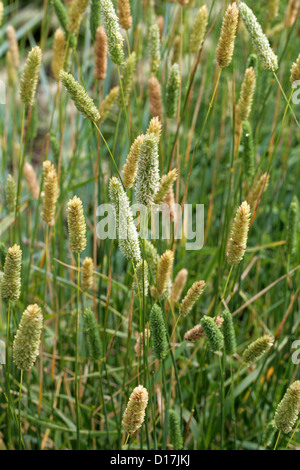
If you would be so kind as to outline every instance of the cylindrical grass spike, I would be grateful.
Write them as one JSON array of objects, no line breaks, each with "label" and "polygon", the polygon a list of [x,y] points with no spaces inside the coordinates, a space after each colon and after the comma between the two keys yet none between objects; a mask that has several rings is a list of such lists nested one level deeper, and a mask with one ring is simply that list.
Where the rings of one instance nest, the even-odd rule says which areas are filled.
[{"label": "cylindrical grass spike", "polygon": [[221,31],[219,40],[216,52],[216,60],[219,67],[223,68],[228,66],[231,62],[234,50],[234,46],[239,16],[239,11],[235,2],[228,6],[224,16]]},{"label": "cylindrical grass spike", "polygon": [[251,125],[248,120],[242,123],[242,140],[241,138],[242,154],[243,168],[247,179],[251,179],[254,175],[255,169],[255,149]]},{"label": "cylindrical grass spike", "polygon": [[75,253],[79,254],[85,249],[86,245],[86,224],[83,209],[82,203],[81,199],[74,195],[73,199],[70,199],[67,206],[67,215],[68,227],[70,243],[71,250]]},{"label": "cylindrical grass spike", "polygon": [[7,67],[8,83],[11,88],[13,88],[14,87],[16,83],[18,78],[17,75],[17,70],[14,64],[13,65],[12,55],[10,50],[8,50],[6,54],[6,63]]},{"label": "cylindrical grass spike", "polygon": [[47,174],[44,179],[44,192],[42,212],[42,218],[48,225],[52,226],[54,223],[55,213],[56,209],[56,205],[59,195],[59,190],[58,179],[57,174],[55,169],[51,169]]},{"label": "cylindrical grass spike", "polygon": [[107,37],[104,28],[101,26],[99,26],[96,32],[94,48],[94,58],[95,62],[94,73],[94,77],[98,80],[104,80],[106,76],[107,70],[107,48],[108,50],[107,41]]},{"label": "cylindrical grass spike", "polygon": [[170,299],[172,303],[177,302],[178,302],[181,296],[183,290],[187,281],[188,273],[187,269],[183,268],[178,273],[173,283]]},{"label": "cylindrical grass spike", "polygon": [[205,287],[205,281],[201,280],[202,281],[197,281],[193,283],[193,284],[182,301],[180,308],[180,314],[184,316],[184,317],[188,315],[188,314],[192,309],[194,305],[197,301],[203,292]]},{"label": "cylindrical grass spike", "polygon": [[135,140],[131,146],[130,150],[123,168],[123,183],[125,188],[131,188],[135,181],[137,173],[138,167],[138,161],[140,149],[144,139],[144,135],[139,135]]},{"label": "cylindrical grass spike", "polygon": [[237,106],[238,113],[240,121],[247,121],[249,118],[251,112],[256,82],[255,72],[253,67],[249,67],[245,73],[244,78],[241,89],[240,97]]},{"label": "cylindrical grass spike", "polygon": [[89,257],[86,257],[83,262],[82,264],[81,275],[81,287],[83,291],[83,292],[87,292],[88,290],[92,289],[93,285],[94,267],[93,259]]},{"label": "cylindrical grass spike", "polygon": [[155,204],[159,205],[163,203],[168,193],[172,186],[174,181],[176,181],[178,173],[177,169],[176,168],[168,172],[168,174],[162,176],[160,184],[157,192],[154,198],[154,204]]},{"label": "cylindrical grass spike", "polygon": [[174,259],[174,255],[172,251],[168,250],[164,253],[163,253],[160,259],[158,266],[156,285],[157,292],[159,297],[161,297],[167,289],[169,281],[173,266]]},{"label": "cylindrical grass spike", "polygon": [[120,88],[118,99],[118,107],[123,108],[125,103],[126,108],[128,106],[130,99],[131,92],[133,87],[134,79],[134,75],[136,68],[137,62],[136,53],[132,52],[128,57],[124,63],[122,70],[121,78],[122,82],[122,91]]},{"label": "cylindrical grass spike", "polygon": [[299,219],[299,202],[296,196],[294,196],[290,205],[288,213],[287,233],[286,244],[286,250],[288,255],[292,255],[295,252],[297,244],[298,227]]},{"label": "cylindrical grass spike", "polygon": [[209,347],[212,352],[214,352],[218,351],[222,349],[224,345],[224,338],[222,333],[213,318],[206,316],[204,316],[201,321],[200,323],[204,331],[208,341]]},{"label": "cylindrical grass spike", "polygon": [[95,42],[96,38],[96,33],[99,27],[100,27],[101,17],[101,8],[100,1],[98,0],[91,0],[90,22],[90,26],[91,36],[92,42]]},{"label": "cylindrical grass spike", "polygon": [[0,267],[2,271],[4,269],[5,259],[7,255],[7,251],[8,251],[5,244],[2,242],[0,242]]},{"label": "cylindrical grass spike", "polygon": [[9,174],[6,181],[5,188],[6,205],[9,212],[14,212],[16,208],[17,188],[16,182],[13,176]]},{"label": "cylindrical grass spike", "polygon": [[168,344],[166,328],[161,308],[156,304],[154,304],[151,310],[150,315],[150,329],[153,347],[153,351],[155,356],[158,360],[162,360],[166,357],[168,350]]},{"label": "cylindrical grass spike", "polygon": [[25,65],[24,70],[21,77],[20,84],[20,93],[21,101],[27,106],[32,106],[34,102],[40,71],[42,60],[42,52],[39,46],[35,46],[29,53]]},{"label": "cylindrical grass spike", "polygon": [[73,0],[69,9],[68,20],[68,30],[69,32],[74,34],[75,33],[79,30],[82,19],[83,14],[84,14],[89,2],[89,0]]},{"label": "cylindrical grass spike", "polygon": [[170,409],[168,413],[168,423],[170,440],[174,450],[181,450],[183,447],[183,440],[181,431],[180,426],[180,421],[178,416],[175,410]]},{"label": "cylindrical grass spike", "polygon": [[16,32],[13,26],[9,25],[7,25],[7,31],[6,29],[9,46],[9,50],[11,55],[11,59],[14,66],[17,69],[19,65],[19,48],[17,39]]},{"label": "cylindrical grass spike", "polygon": [[159,187],[159,172],[158,149],[158,140],[154,134],[147,134],[144,138],[139,150],[138,162],[138,166],[136,178],[135,194],[137,203],[147,206],[152,204]]},{"label": "cylindrical grass spike", "polygon": [[266,426],[264,431],[262,440],[265,447],[274,448],[274,443],[276,431],[275,421],[273,418]]},{"label": "cylindrical grass spike", "polygon": [[8,249],[7,254],[5,260],[4,269],[4,273],[3,278],[1,284],[1,295],[3,300],[7,300],[16,301],[19,299],[21,290],[21,274],[22,256],[22,252],[19,245],[16,244]]},{"label": "cylindrical grass spike", "polygon": [[36,173],[32,165],[27,162],[25,162],[23,170],[24,171],[24,175],[26,179],[29,189],[33,198],[33,199],[38,200],[39,198],[40,191],[40,187],[38,182]]},{"label": "cylindrical grass spike", "polygon": [[286,11],[284,23],[286,27],[291,28],[294,24],[299,14],[299,1],[297,0],[289,0],[289,2]]},{"label": "cylindrical grass spike", "polygon": [[148,240],[144,240],[144,256],[147,261],[149,269],[150,269],[153,278],[156,278],[157,267],[159,259],[159,256],[156,247]]},{"label": "cylindrical grass spike", "polygon": [[290,82],[293,83],[300,80],[300,55],[299,53],[297,60],[292,64],[291,71]]},{"label": "cylindrical grass spike", "polygon": [[231,355],[236,353],[236,347],[237,349],[236,340],[235,330],[234,328],[233,321],[231,313],[227,310],[226,309],[223,313],[223,318],[222,331],[224,338],[224,345],[226,354]]},{"label": "cylindrical grass spike", "polygon": [[255,362],[261,358],[264,354],[268,352],[273,345],[274,343],[274,338],[270,335],[264,335],[263,337],[259,338],[253,342],[247,347],[243,353],[243,362],[249,365]]},{"label": "cylindrical grass spike", "polygon": [[120,249],[124,256],[129,260],[139,261],[141,259],[141,255],[139,243],[139,238],[130,207],[129,200],[124,190],[120,181],[116,177],[110,178],[109,187],[109,194],[114,210],[115,214],[116,228],[118,232]]},{"label": "cylindrical grass spike", "polygon": [[13,360],[15,365],[20,369],[24,371],[30,370],[33,366],[39,353],[39,349],[43,324],[43,317],[41,309],[36,303],[28,306],[22,315],[18,329],[13,342]]},{"label": "cylindrical grass spike", "polygon": [[86,308],[83,316],[84,320],[84,324],[87,335],[89,353],[91,358],[95,361],[100,361],[102,357],[102,345],[99,331],[96,319],[94,314],[90,308]]},{"label": "cylindrical grass spike", "polygon": [[100,120],[100,115],[98,110],[93,101],[89,96],[83,86],[78,83],[71,74],[61,70],[60,75],[60,79],[65,87],[70,97],[74,103],[79,112],[89,119],[96,123]]},{"label": "cylindrical grass spike", "polygon": [[248,235],[250,220],[251,213],[249,204],[245,201],[238,207],[236,215],[232,223],[228,240],[226,250],[226,257],[227,261],[230,265],[234,265],[238,263],[243,259],[246,249],[247,245]]},{"label": "cylindrical grass spike", "polygon": [[149,107],[150,113],[154,116],[158,117],[161,121],[163,112],[162,107],[161,86],[157,78],[153,76],[149,79],[148,83],[149,91]]},{"label": "cylindrical grass spike", "polygon": [[180,82],[180,72],[178,64],[176,63],[172,65],[168,79],[167,88],[165,108],[167,117],[172,118],[176,116],[178,105],[179,92]]},{"label": "cylindrical grass spike", "polygon": [[130,4],[129,0],[117,0],[117,6],[118,4],[117,12],[119,19],[120,24],[123,29],[128,30],[131,28],[132,24],[132,20]]},{"label": "cylindrical grass spike", "polygon": [[148,38],[150,61],[150,69],[152,74],[155,75],[159,69],[161,63],[160,40],[160,33],[159,28],[157,24],[153,24],[149,29],[149,40]]},{"label": "cylindrical grass spike", "polygon": [[120,86],[115,86],[117,87],[113,87],[103,101],[100,108],[100,116],[101,114],[100,122],[104,122],[104,120],[108,117],[109,113],[113,107],[116,102],[117,98],[119,94]]},{"label": "cylindrical grass spike", "polygon": [[204,38],[206,31],[208,20],[208,9],[206,5],[203,5],[198,11],[192,27],[191,34],[189,40],[189,52],[194,53],[199,51],[203,43]]},{"label": "cylindrical grass spike", "polygon": [[52,4],[54,8],[55,12],[61,26],[65,32],[67,32],[68,18],[67,12],[66,9],[61,0],[52,0]]},{"label": "cylindrical grass spike", "polygon": [[125,411],[123,416],[122,423],[123,430],[128,434],[132,435],[134,433],[141,427],[144,421],[145,417],[145,412],[148,402],[148,393],[146,388],[141,385],[135,388],[131,394]]},{"label": "cylindrical grass spike", "polygon": [[159,141],[161,136],[162,130],[162,124],[158,117],[153,117],[150,121],[150,122],[147,129],[147,134],[154,134],[158,140]]},{"label": "cylindrical grass spike", "polygon": [[65,35],[62,29],[58,28],[55,32],[54,38],[53,49],[53,56],[51,64],[52,71],[55,78],[58,83],[59,80],[59,75],[60,71],[64,68],[65,52]]},{"label": "cylindrical grass spike", "polygon": [[263,33],[261,25],[258,22],[252,10],[243,2],[238,2],[238,5],[241,17],[250,36],[253,45],[259,58],[261,59],[263,67],[268,70],[275,72],[278,68],[278,59],[273,51],[265,34]]},{"label": "cylindrical grass spike", "polygon": [[[201,324],[198,324],[191,329],[186,332],[184,336],[184,340],[187,341],[194,343],[200,339],[206,337],[205,332]],[[216,324],[218,328],[221,328],[224,321],[223,317],[217,316],[219,317],[214,317],[212,318],[213,320]]]},{"label": "cylindrical grass spike", "polygon": [[254,211],[258,206],[262,197],[263,193],[267,190],[269,182],[270,176],[266,171],[253,185],[247,197],[247,201],[250,207],[251,211]]},{"label": "cylindrical grass spike", "polygon": [[113,4],[110,0],[101,0],[101,8],[102,20],[107,37],[109,54],[112,61],[118,65],[122,65],[124,60],[123,43],[123,38],[120,29],[118,18],[115,12]]},{"label": "cylindrical grass spike", "polygon": [[274,419],[277,429],[286,434],[291,432],[298,418],[300,407],[300,379],[290,385],[284,396],[278,405],[276,410]]},{"label": "cylindrical grass spike", "polygon": [[137,264],[135,270],[136,268],[136,275],[135,275],[133,280],[132,289],[135,293],[137,295],[139,294],[141,297],[145,296],[145,298],[148,294],[149,281],[148,280],[148,265],[146,261],[144,260],[140,260]]}]

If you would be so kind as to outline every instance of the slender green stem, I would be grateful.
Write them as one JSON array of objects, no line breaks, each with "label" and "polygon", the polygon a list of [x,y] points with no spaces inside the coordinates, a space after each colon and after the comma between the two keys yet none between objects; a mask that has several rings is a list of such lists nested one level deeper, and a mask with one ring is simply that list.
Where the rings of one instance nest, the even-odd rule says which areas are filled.
[{"label": "slender green stem", "polygon": [[77,300],[76,323],[76,344],[75,367],[75,397],[76,419],[76,424],[77,446],[77,450],[80,450],[80,420],[79,397],[79,392],[78,369],[78,365],[79,333],[79,307],[80,285],[80,255],[78,252],[78,273],[77,296]]},{"label": "slender green stem", "polygon": [[273,450],[275,451],[277,448],[281,434],[281,431],[279,431],[277,439]]},{"label": "slender green stem", "polygon": [[21,450],[22,445],[22,441],[21,424],[21,401],[22,389],[23,375],[23,371],[21,368],[20,380],[19,395],[18,404],[18,408],[19,426],[19,447]]}]

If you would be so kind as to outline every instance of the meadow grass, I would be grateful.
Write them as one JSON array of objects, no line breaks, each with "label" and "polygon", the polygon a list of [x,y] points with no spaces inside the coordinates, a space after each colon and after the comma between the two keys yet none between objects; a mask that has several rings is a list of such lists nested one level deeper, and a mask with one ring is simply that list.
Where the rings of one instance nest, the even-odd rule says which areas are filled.
[{"label": "meadow grass", "polygon": [[[0,161],[1,169],[0,264],[1,300],[0,335],[7,363],[0,366],[0,449],[54,450],[77,449],[166,449],[213,450],[300,449],[298,412],[300,375],[294,341],[300,339],[300,274],[299,199],[300,195],[299,108],[289,75],[293,62],[293,81],[300,79],[299,50],[299,3],[247,0],[273,49],[257,50],[238,12],[239,4],[218,0],[167,1],[163,0],[4,1],[0,32],[0,93],[5,86],[0,112]],[[204,241],[202,249],[186,250],[186,238],[176,239],[176,212],[168,239],[142,240],[131,222],[130,206],[137,201],[150,205],[156,200],[181,204],[204,204]],[[43,327],[38,358],[29,339],[23,338],[24,352],[36,363],[26,371],[13,354],[15,337],[23,313],[36,304],[42,311]],[[124,211],[116,212],[118,235],[125,217],[130,225],[131,240],[97,238],[98,205],[112,202],[115,208],[120,201]],[[6,251],[17,243],[22,251],[21,289],[17,272]],[[84,214],[70,215],[70,206],[77,210],[81,200]],[[244,139],[250,128],[253,141]],[[273,421],[278,406],[281,418]],[[191,32],[196,18],[197,30]],[[37,53],[36,63],[29,61]]]}]

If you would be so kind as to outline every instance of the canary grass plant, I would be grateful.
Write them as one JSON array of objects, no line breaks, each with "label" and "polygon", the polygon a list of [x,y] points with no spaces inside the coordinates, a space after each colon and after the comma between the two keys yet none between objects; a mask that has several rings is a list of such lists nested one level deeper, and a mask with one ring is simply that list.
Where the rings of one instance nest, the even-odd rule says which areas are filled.
[{"label": "canary grass plant", "polygon": [[[300,265],[299,208],[300,189],[299,122],[300,114],[299,1],[225,2],[218,0],[169,1],[147,0],[50,0],[0,2],[0,129],[1,201],[0,230],[0,449],[53,450],[227,450],[300,449],[299,416]],[[203,204],[203,226],[197,218],[197,208]],[[190,233],[203,243],[191,244]]]}]

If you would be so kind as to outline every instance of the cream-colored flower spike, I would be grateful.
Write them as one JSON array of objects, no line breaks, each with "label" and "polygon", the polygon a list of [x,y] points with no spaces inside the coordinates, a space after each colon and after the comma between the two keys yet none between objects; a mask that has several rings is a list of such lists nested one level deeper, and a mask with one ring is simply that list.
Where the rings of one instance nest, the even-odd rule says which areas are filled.
[{"label": "cream-colored flower spike", "polygon": [[141,385],[135,388],[130,396],[127,406],[123,416],[122,423],[123,428],[126,433],[131,435],[139,429],[142,425],[144,421],[145,417],[145,412],[148,402],[148,392],[146,388]]},{"label": "cream-colored flower spike", "polygon": [[237,211],[236,215],[232,223],[229,238],[227,244],[226,257],[227,261],[230,265],[234,265],[238,263],[243,259],[247,244],[251,213],[249,204],[245,200],[239,207]]}]

